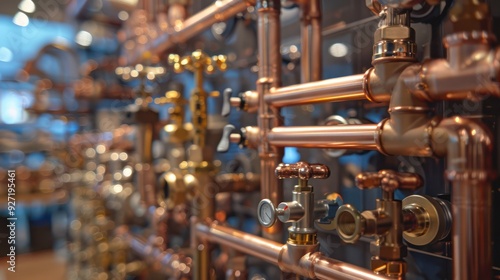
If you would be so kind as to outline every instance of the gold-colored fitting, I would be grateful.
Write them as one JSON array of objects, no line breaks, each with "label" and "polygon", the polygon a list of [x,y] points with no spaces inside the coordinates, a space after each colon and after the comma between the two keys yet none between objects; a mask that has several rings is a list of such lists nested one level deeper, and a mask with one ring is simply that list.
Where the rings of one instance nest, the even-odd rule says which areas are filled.
[{"label": "gold-colored fitting", "polygon": [[402,279],[406,273],[407,269],[406,264],[406,262],[402,261],[388,261],[380,259],[376,257],[372,257],[371,262],[371,268],[375,273],[388,276],[389,277],[397,279]]},{"label": "gold-colored fitting", "polygon": [[197,70],[201,70],[208,74],[213,74],[216,70],[225,71],[227,68],[227,57],[223,55],[216,55],[211,57],[202,51],[200,50],[196,50],[190,55],[182,57],[176,54],[170,54],[168,58],[168,62],[173,66],[176,73],[181,73],[187,70],[192,72],[196,72]]},{"label": "gold-colored fitting", "polygon": [[317,234],[315,233],[308,233],[304,234],[298,233],[294,233],[290,232],[289,235],[289,239],[288,237],[287,243],[298,245],[313,245],[317,244]]},{"label": "gold-colored fitting", "polygon": [[180,73],[186,70],[193,72],[195,80],[195,87],[191,93],[190,104],[190,109],[192,113],[192,122],[194,130],[194,144],[204,149],[206,140],[205,137],[207,126],[207,122],[208,118],[207,113],[207,96],[213,96],[213,94],[208,94],[203,88],[203,73],[211,74],[217,70],[225,71],[227,69],[226,56],[220,55],[211,57],[200,50],[197,50],[190,55],[182,57],[176,54],[170,54],[168,59],[169,63],[173,65],[175,73]]},{"label": "gold-colored fitting", "polygon": [[449,14],[449,18],[452,24],[454,33],[477,31],[485,31],[489,33],[491,32],[491,19],[489,11],[488,5],[485,1],[469,0],[464,0],[460,1],[455,1],[451,9]]}]

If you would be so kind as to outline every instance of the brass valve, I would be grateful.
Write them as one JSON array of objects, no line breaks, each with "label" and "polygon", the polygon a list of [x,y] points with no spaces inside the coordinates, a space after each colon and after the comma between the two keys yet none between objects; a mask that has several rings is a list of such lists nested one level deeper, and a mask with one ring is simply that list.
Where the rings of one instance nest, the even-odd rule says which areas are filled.
[{"label": "brass valve", "polygon": [[356,185],[362,189],[368,189],[377,187],[381,187],[383,192],[382,199],[377,199],[376,203],[377,207],[375,210],[369,210],[361,213],[351,205],[347,204],[340,206],[335,220],[337,231],[341,239],[348,243],[355,243],[362,235],[369,236],[376,235],[376,240],[371,242],[370,249],[372,256],[371,264],[373,272],[393,277],[402,277],[406,271],[406,264],[403,259],[407,253],[407,248],[402,242],[405,225],[405,216],[403,212],[401,200],[394,200],[394,191],[397,189],[414,190],[422,186],[423,181],[417,174],[405,173],[400,173],[389,170],[382,170],[375,173],[365,173],[359,174],[356,178]]},{"label": "brass valve", "polygon": [[207,126],[207,97],[214,97],[219,96],[219,92],[213,92],[209,94],[203,89],[203,73],[212,74],[217,70],[224,71],[227,69],[227,58],[222,55],[213,56],[211,57],[200,50],[197,50],[190,55],[182,57],[176,54],[170,54],[168,60],[173,67],[176,73],[180,73],[186,70],[194,73],[195,83],[195,87],[191,93],[190,104],[190,109],[192,113],[192,122],[195,134],[194,135],[194,144],[202,148],[205,148],[205,138]]},{"label": "brass valve", "polygon": [[298,245],[313,245],[317,244],[316,233],[317,232],[314,226],[314,221],[318,214],[325,216],[329,215],[328,203],[323,203],[322,207],[316,207],[318,203],[315,203],[314,196],[313,187],[308,184],[308,180],[312,178],[323,179],[329,177],[330,172],[327,166],[320,164],[309,164],[305,162],[299,162],[295,164],[279,164],[275,171],[276,176],[280,179],[291,178],[299,178],[298,183],[295,187],[292,193],[292,201],[288,202],[281,202],[276,209],[269,199],[265,199],[260,202],[258,208],[258,216],[260,223],[264,226],[268,227],[272,226],[277,218],[284,223],[291,222],[292,224],[289,228],[289,237],[287,243]]},{"label": "brass valve", "polygon": [[168,104],[173,104],[173,106],[169,108],[170,124],[168,124],[164,127],[164,131],[168,133],[169,137],[168,141],[173,143],[177,143],[181,144],[192,138],[192,131],[193,129],[192,124],[183,122],[185,121],[185,106],[188,102],[186,101],[181,93],[177,91],[167,91],[164,97],[155,98],[154,103],[159,105]]},{"label": "brass valve", "polygon": [[205,53],[200,50],[196,50],[190,55],[182,57],[176,54],[171,54],[168,58],[169,64],[173,65],[175,73],[181,73],[187,70],[193,72],[195,72],[201,69],[206,73],[210,74],[214,73],[217,69],[223,71],[227,70],[227,60],[226,56],[222,55],[218,55],[210,57]]}]

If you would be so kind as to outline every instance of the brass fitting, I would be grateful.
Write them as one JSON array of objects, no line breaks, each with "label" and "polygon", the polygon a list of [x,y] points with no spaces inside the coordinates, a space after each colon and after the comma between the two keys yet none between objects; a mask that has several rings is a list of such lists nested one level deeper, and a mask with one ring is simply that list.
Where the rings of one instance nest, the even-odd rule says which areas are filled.
[{"label": "brass fitting", "polygon": [[[295,164],[279,164],[275,171],[276,176],[280,179],[289,178],[299,178],[299,182],[294,188],[291,202],[281,202],[276,209],[269,199],[264,199],[259,203],[258,210],[258,215],[260,223],[265,227],[269,227],[273,226],[276,217],[283,223],[291,222],[292,224],[289,228],[289,236],[287,244],[291,246],[315,246],[318,244],[314,225],[316,205],[314,198],[313,186],[308,185],[309,178],[317,178],[321,179],[326,178],[331,174],[327,166],[320,164],[309,164],[305,162],[299,162]],[[325,212],[323,207],[318,211]]]},{"label": "brass fitting", "polygon": [[194,144],[204,148],[206,143],[205,135],[206,135],[208,115],[207,114],[207,97],[212,96],[219,96],[218,92],[207,93],[203,88],[203,73],[212,74],[217,70],[224,71],[227,69],[226,56],[220,55],[211,57],[200,50],[197,50],[190,55],[182,57],[176,54],[170,54],[168,58],[169,64],[173,65],[174,70],[177,74],[187,70],[194,73],[195,83],[195,87],[191,93],[190,104],[190,109],[192,113],[192,122],[194,130]]},{"label": "brass fitting", "polygon": [[192,200],[195,194],[194,191],[199,183],[197,179],[193,175],[189,174],[185,174],[180,170],[172,170],[161,175],[160,180],[159,186],[160,186],[159,192],[157,195],[159,205],[164,207],[169,210],[174,208],[175,206],[187,203]]},{"label": "brass fitting", "polygon": [[489,11],[488,5],[486,1],[480,0],[458,0],[460,1],[455,1],[449,13],[449,18],[452,24],[454,33],[465,32],[480,31],[484,31],[491,32],[491,17]]},{"label": "brass fitting", "polygon": [[[389,60],[390,61],[416,61],[416,54],[415,31],[410,26],[410,10],[401,10],[388,7],[382,7],[380,14],[381,19],[380,26],[375,32],[374,36],[374,40],[372,64],[374,64]],[[379,7],[378,1],[370,1],[372,9],[378,9]]]},{"label": "brass fitting", "polygon": [[163,105],[164,104],[173,104],[173,106],[169,108],[169,117],[171,123],[166,125],[163,129],[168,133],[168,142],[174,143],[181,144],[187,141],[192,138],[193,127],[191,123],[185,123],[185,106],[188,102],[186,101],[181,93],[177,91],[167,91],[164,97],[156,98],[154,101],[155,104]]},{"label": "brass fitting", "polygon": [[398,278],[398,279],[405,275],[407,270],[407,266],[405,261],[388,261],[380,259],[377,257],[372,257],[371,262],[371,269],[377,274],[385,275],[392,278]]},{"label": "brass fitting", "polygon": [[354,243],[363,235],[369,236],[376,235],[376,240],[370,243],[370,250],[372,254],[372,268],[375,273],[384,274],[391,277],[402,277],[407,268],[402,259],[407,255],[407,247],[402,243],[403,223],[404,220],[401,201],[394,200],[394,190],[399,189],[414,190],[422,186],[422,180],[418,175],[409,173],[399,173],[389,170],[382,170],[376,173],[361,173],[356,178],[356,184],[359,188],[366,189],[378,187],[382,188],[382,199],[377,199],[376,203],[377,209],[360,213],[353,206],[348,204],[340,206],[337,212],[336,223],[336,227],[340,237],[347,243]]},{"label": "brass fitting", "polygon": [[436,242],[445,238],[450,234],[452,225],[451,210],[451,206],[449,202],[434,197],[418,195],[412,195],[403,199],[403,213],[405,230],[403,233],[403,237],[407,242],[418,246],[422,246]]}]

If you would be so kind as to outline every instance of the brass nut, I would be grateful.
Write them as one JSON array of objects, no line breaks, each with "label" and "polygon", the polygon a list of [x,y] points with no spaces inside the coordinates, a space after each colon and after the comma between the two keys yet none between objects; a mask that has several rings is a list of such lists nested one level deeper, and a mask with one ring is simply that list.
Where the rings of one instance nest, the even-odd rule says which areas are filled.
[{"label": "brass nut", "polygon": [[397,25],[399,26],[388,26],[379,28],[375,31],[374,36],[374,41],[377,42],[384,40],[409,40],[414,41],[415,35],[415,33],[413,29],[409,27],[401,25]]},{"label": "brass nut", "polygon": [[374,14],[379,15],[379,14],[382,10],[382,4],[377,0],[366,0],[365,2],[367,7],[371,10]]},{"label": "brass nut", "polygon": [[375,273],[385,275],[391,277],[397,277],[405,275],[407,270],[405,261],[389,261],[383,260],[376,258],[372,258],[371,263],[371,268]]},{"label": "brass nut", "polygon": [[373,256],[376,256],[382,259],[387,259],[391,260],[397,259],[401,259],[407,256],[407,247],[403,245],[396,245],[392,246],[380,245],[375,241],[370,244],[370,251]]}]

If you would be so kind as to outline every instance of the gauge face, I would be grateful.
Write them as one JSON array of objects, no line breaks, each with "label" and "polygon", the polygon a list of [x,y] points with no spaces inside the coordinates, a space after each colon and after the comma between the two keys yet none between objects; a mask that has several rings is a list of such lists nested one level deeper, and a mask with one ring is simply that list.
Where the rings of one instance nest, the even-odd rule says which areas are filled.
[{"label": "gauge face", "polygon": [[258,208],[258,217],[259,221],[262,225],[266,227],[270,227],[275,223],[276,217],[274,205],[272,203],[269,199],[264,199],[259,203]]}]

